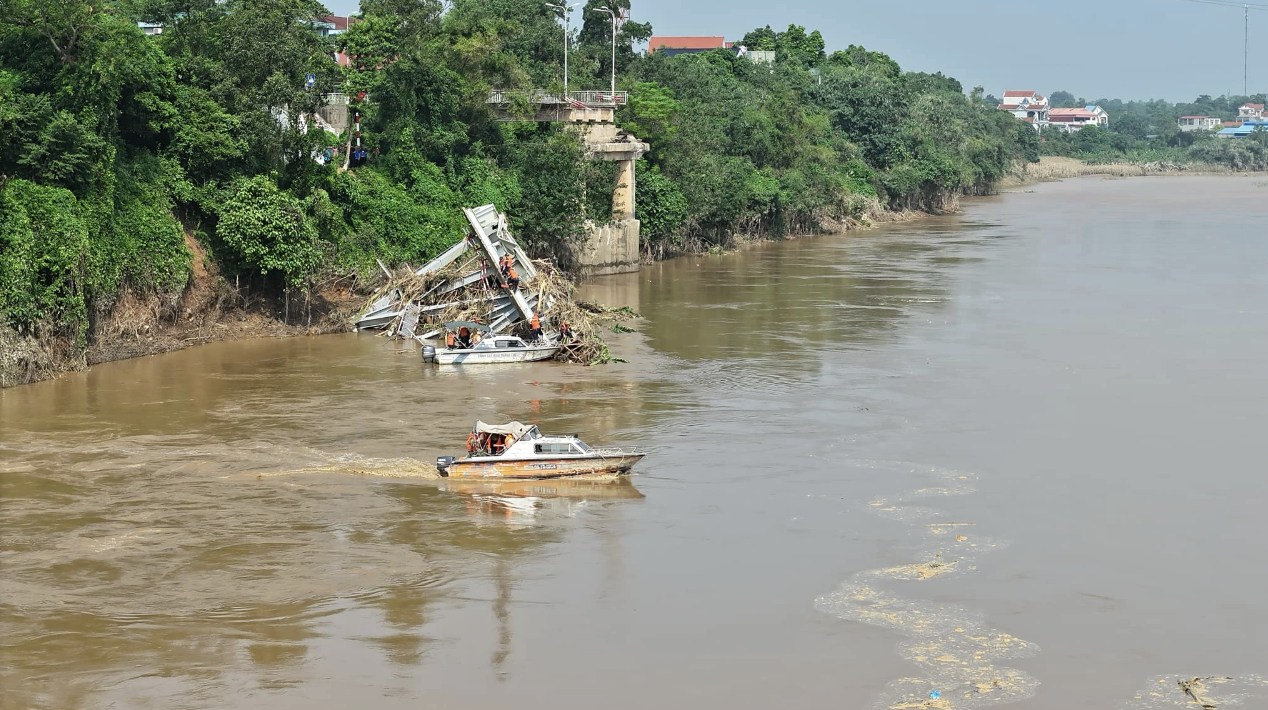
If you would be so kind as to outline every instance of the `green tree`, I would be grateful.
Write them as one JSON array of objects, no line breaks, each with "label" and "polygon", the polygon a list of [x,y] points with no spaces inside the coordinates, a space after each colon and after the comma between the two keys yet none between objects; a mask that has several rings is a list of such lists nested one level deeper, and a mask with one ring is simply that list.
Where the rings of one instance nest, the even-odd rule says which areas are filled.
[{"label": "green tree", "polygon": [[1081,105],[1072,93],[1064,91],[1054,91],[1049,97],[1050,107],[1055,108],[1073,108]]},{"label": "green tree", "polygon": [[641,81],[636,83],[630,95],[628,105],[621,110],[618,117],[621,126],[651,145],[651,158],[655,157],[677,130],[674,124],[674,118],[681,110],[681,106],[674,98],[673,91],[655,82]]},{"label": "green tree", "polygon": [[235,182],[232,193],[220,209],[216,233],[227,249],[229,258],[241,268],[265,276],[276,274],[288,288],[301,286],[317,264],[316,229],[298,200],[278,188],[275,181],[264,175]]},{"label": "green tree", "polygon": [[678,246],[682,245],[681,228],[688,216],[688,204],[680,188],[671,180],[663,175],[658,168],[640,163],[636,167],[637,194],[636,216],[641,222],[641,238],[645,245],[655,245],[668,242]]},{"label": "green tree", "polygon": [[775,51],[778,45],[778,34],[768,24],[765,27],[756,29],[746,33],[739,43],[750,50],[765,51]]}]

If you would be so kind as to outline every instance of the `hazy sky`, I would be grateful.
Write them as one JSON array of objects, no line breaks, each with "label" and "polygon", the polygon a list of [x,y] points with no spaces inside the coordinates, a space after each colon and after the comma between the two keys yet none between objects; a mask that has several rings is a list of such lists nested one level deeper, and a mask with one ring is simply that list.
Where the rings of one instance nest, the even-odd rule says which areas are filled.
[{"label": "hazy sky", "polygon": [[[1243,72],[1242,9],[1174,0],[1105,0],[1095,3],[1040,3],[1017,0],[916,0],[848,3],[823,0],[633,0],[633,20],[651,22],[657,35],[723,35],[733,41],[752,28],[768,24],[777,30],[793,23],[823,32],[829,51],[855,43],[890,54],[907,70],[941,71],[960,80],[967,89],[980,84],[997,96],[1007,89],[1026,89],[1048,94],[1059,89],[1089,98],[1190,100],[1200,94],[1241,93]],[[1268,11],[1250,12],[1250,94],[1268,91]],[[340,15],[357,9],[358,0],[325,0]]]}]

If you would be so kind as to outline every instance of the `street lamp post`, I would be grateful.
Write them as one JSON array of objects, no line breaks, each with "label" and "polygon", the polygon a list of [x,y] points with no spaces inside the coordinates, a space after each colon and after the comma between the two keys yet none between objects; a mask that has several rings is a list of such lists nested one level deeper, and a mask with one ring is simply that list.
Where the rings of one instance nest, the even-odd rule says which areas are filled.
[{"label": "street lamp post", "polygon": [[563,17],[565,30],[564,35],[564,93],[566,98],[568,94],[568,51],[570,42],[569,23],[569,16],[572,9],[577,7],[581,3],[575,3],[570,5],[546,3],[547,7],[554,9],[560,12]]},{"label": "street lamp post", "polygon": [[615,101],[615,54],[618,25],[618,14],[607,6],[594,8],[594,11],[600,11],[608,13],[611,17],[612,60],[611,61],[611,86],[610,90],[612,95],[611,101]]}]

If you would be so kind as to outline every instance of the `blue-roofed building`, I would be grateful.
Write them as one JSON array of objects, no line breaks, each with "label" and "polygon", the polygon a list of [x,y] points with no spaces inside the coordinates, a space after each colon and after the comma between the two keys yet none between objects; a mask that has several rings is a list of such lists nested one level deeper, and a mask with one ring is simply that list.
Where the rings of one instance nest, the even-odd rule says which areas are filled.
[{"label": "blue-roofed building", "polygon": [[1257,130],[1268,131],[1268,120],[1262,120],[1258,121],[1248,121],[1244,123],[1239,127],[1227,127],[1218,132],[1216,135],[1222,138],[1245,138],[1251,135],[1251,133]]}]

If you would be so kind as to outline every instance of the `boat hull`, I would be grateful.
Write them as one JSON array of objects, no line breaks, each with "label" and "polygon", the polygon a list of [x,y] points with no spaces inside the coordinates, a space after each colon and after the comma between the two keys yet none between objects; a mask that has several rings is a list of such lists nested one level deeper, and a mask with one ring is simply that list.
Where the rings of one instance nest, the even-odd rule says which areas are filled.
[{"label": "boat hull", "polygon": [[579,478],[533,479],[444,479],[439,489],[475,497],[552,498],[603,499],[640,499],[645,496],[635,488],[628,476],[612,480],[599,480]]},{"label": "boat hull", "polygon": [[476,349],[438,349],[435,356],[437,364],[446,365],[469,364],[497,364],[531,362],[550,359],[555,355],[559,348],[555,346],[538,348]]},{"label": "boat hull", "polygon": [[479,460],[457,459],[440,473],[450,478],[525,479],[546,479],[599,474],[627,474],[637,462],[643,458],[643,454],[626,454],[618,456],[559,459]]}]

